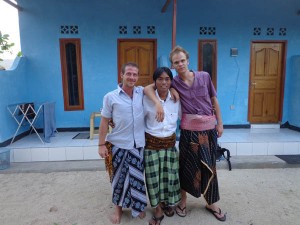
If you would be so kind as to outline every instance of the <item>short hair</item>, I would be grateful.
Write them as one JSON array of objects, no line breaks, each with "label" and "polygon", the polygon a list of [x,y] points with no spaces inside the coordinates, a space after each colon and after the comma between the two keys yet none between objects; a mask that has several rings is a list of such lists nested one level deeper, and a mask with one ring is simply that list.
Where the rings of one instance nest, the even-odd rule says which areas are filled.
[{"label": "short hair", "polygon": [[172,81],[173,79],[173,75],[171,71],[168,67],[159,67],[154,71],[153,76],[153,80],[156,81],[163,73],[164,72],[169,76]]},{"label": "short hair", "polygon": [[126,67],[129,66],[134,67],[138,69],[139,69],[138,64],[134,62],[128,62],[124,64],[123,64],[121,69],[121,73],[124,74],[125,72]]},{"label": "short hair", "polygon": [[189,54],[185,49],[180,46],[175,46],[172,51],[171,51],[169,55],[169,59],[172,65],[172,62],[173,64],[172,59],[173,55],[177,54],[181,52],[185,54],[186,56],[187,61],[189,58]]}]

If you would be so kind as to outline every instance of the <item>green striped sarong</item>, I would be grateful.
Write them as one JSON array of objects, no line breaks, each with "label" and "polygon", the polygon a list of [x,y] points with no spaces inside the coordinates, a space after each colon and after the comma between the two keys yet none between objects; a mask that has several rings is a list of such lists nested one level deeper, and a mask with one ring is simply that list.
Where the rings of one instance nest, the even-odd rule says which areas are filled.
[{"label": "green striped sarong", "polygon": [[181,198],[180,188],[179,173],[179,164],[178,153],[175,146],[167,149],[155,150],[145,149],[144,155],[146,182],[149,200],[152,207],[156,207],[160,202],[164,202],[168,206],[173,206],[180,202]]}]

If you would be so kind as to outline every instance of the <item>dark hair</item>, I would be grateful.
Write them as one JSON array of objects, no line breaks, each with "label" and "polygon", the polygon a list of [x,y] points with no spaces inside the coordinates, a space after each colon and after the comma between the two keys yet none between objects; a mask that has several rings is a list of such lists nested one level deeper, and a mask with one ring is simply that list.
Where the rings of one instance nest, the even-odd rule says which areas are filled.
[{"label": "dark hair", "polygon": [[171,52],[170,51],[169,59],[172,65],[173,61],[172,63],[172,58],[174,54],[177,54],[181,52],[185,54],[186,56],[187,61],[189,58],[189,53],[184,49],[180,46],[175,46]]},{"label": "dark hair", "polygon": [[126,67],[129,66],[134,67],[138,69],[139,69],[138,65],[134,62],[129,62],[124,64],[123,64],[121,69],[121,73],[124,74],[125,72]]},{"label": "dark hair", "polygon": [[156,81],[162,74],[164,72],[169,76],[172,81],[173,79],[173,75],[171,71],[168,67],[159,67],[154,71],[153,76],[153,80]]}]

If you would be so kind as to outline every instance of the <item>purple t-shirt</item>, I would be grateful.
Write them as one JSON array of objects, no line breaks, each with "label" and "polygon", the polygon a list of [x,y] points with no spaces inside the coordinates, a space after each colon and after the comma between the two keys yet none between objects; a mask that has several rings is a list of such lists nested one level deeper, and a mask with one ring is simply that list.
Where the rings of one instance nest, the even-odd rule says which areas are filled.
[{"label": "purple t-shirt", "polygon": [[212,97],[216,96],[216,92],[212,82],[210,76],[207,72],[201,71],[191,71],[195,74],[195,78],[192,86],[190,88],[179,76],[175,76],[172,83],[172,87],[179,91],[182,110],[182,113],[189,114],[207,115],[208,116],[213,115],[213,109],[211,101]]}]

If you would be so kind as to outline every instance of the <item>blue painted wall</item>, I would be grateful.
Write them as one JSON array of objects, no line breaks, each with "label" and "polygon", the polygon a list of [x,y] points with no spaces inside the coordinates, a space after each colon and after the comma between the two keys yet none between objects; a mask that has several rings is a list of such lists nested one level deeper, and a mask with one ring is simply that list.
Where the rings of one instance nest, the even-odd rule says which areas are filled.
[{"label": "blue painted wall", "polygon": [[[24,55],[24,59],[15,71],[0,71],[1,100],[0,107],[0,143],[12,137],[16,127],[4,108],[7,104],[22,101],[33,101],[37,102],[50,101],[56,101],[57,128],[89,127],[89,117],[91,112],[96,111],[101,107],[103,95],[117,86],[117,38],[149,38],[157,39],[157,60],[159,66],[161,57],[166,58],[171,50],[172,18],[172,4],[165,13],[160,13],[165,0],[152,1],[144,0],[116,0],[112,1],[56,0],[47,1],[37,0],[17,0],[18,4],[25,9],[19,13],[22,51]],[[185,1],[177,1],[177,44],[181,45],[190,52],[190,69],[197,69],[198,52],[198,39],[216,39],[218,44],[218,96],[225,125],[247,124],[249,71],[250,61],[250,44],[252,40],[287,40],[287,50],[286,73],[283,116],[282,123],[289,121],[292,125],[300,127],[300,123],[293,113],[295,109],[299,111],[300,103],[296,101],[290,102],[290,96],[294,95],[290,87],[294,84],[292,70],[292,57],[300,53],[300,16],[296,14],[300,7],[300,2],[296,0],[287,0],[243,1],[243,5],[239,0],[219,0]],[[85,111],[64,111],[59,45],[59,38],[80,38],[82,50],[82,66],[84,91]],[[78,25],[80,34],[60,34],[60,25]],[[199,35],[199,27],[216,27],[216,35]],[[253,27],[259,27],[263,30],[261,36],[253,36]],[[133,34],[132,27],[137,25],[142,27],[142,34]],[[128,34],[119,34],[119,28],[122,24],[128,28]],[[239,53],[237,57],[230,57],[230,51],[233,47],[238,49]],[[287,28],[287,36],[281,36],[277,33],[281,27]],[[156,34],[147,34],[148,25],[156,27]],[[274,36],[267,36],[265,30],[270,27],[274,28]],[[235,110],[230,110],[231,104],[235,105]],[[298,85],[295,90],[300,90]]]},{"label": "blue painted wall", "polygon": [[[1,98],[0,105],[0,143],[5,141],[13,136],[17,128],[17,124],[9,112],[7,106],[13,103],[17,103],[26,102],[31,98],[28,89],[28,80],[24,71],[26,70],[26,59],[22,58],[18,58],[16,63],[19,64],[17,68],[11,71],[0,71],[0,100]],[[24,131],[29,127],[21,127],[20,132]]]},{"label": "blue painted wall", "polygon": [[296,55],[298,56],[293,56],[291,60],[291,71],[290,81],[291,85],[288,87],[290,91],[289,104],[289,123],[295,126],[300,127],[300,115],[299,117],[300,109],[300,55]]}]

